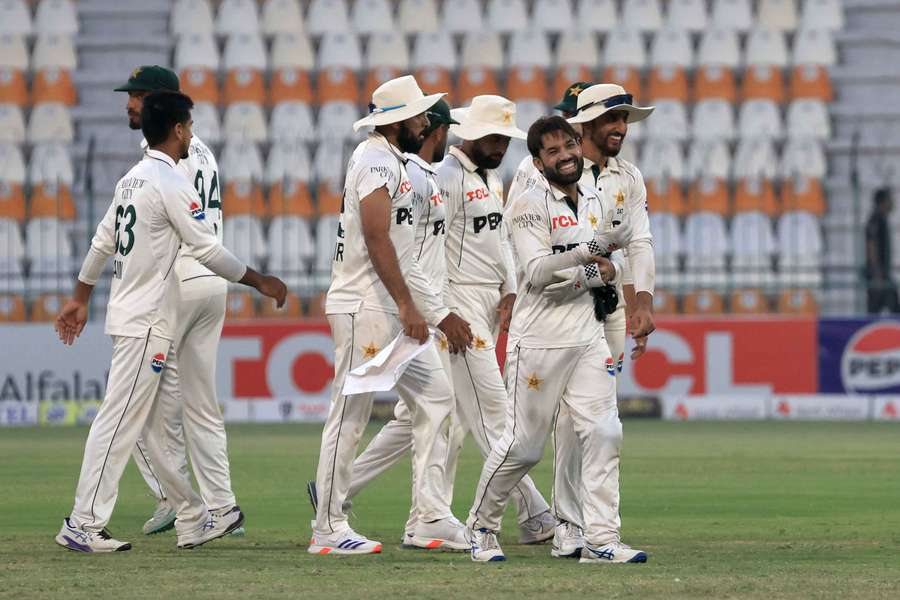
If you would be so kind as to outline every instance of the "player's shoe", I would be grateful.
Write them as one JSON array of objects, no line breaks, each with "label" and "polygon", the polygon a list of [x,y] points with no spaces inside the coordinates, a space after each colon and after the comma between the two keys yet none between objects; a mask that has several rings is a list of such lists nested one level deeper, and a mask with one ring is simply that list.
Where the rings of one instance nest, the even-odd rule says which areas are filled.
[{"label": "player's shoe", "polygon": [[559,558],[576,558],[581,556],[582,548],[584,544],[583,532],[581,528],[569,522],[561,521],[556,527],[551,552],[551,556]]},{"label": "player's shoe", "polygon": [[211,511],[205,525],[191,532],[179,535],[177,541],[177,547],[181,549],[188,549],[195,548],[215,539],[225,536],[242,526],[244,521],[244,515],[237,504],[230,508],[217,511]]},{"label": "player's shoe", "polygon": [[328,536],[318,536],[313,533],[307,553],[321,555],[333,554],[338,555],[361,554],[381,554],[382,546],[381,542],[370,540],[349,528],[341,532]]},{"label": "player's shoe", "polygon": [[542,543],[551,539],[554,535],[557,523],[556,519],[549,510],[529,519],[520,525],[520,532],[519,543],[527,545]]},{"label": "player's shoe", "polygon": [[469,531],[471,542],[470,553],[471,551],[471,559],[476,562],[488,562],[505,561],[506,558],[498,542],[496,532],[482,528]]},{"label": "player's shoe", "polygon": [[160,500],[157,504],[156,508],[151,518],[144,523],[142,530],[145,535],[151,535],[163,532],[173,528],[176,520],[176,513],[168,504],[165,500]]},{"label": "player's shoe", "polygon": [[246,534],[245,528],[242,526],[231,531],[229,535],[232,537],[244,537]]},{"label": "player's shoe", "polygon": [[465,525],[452,516],[434,522],[426,523],[419,521],[416,527],[411,542],[416,548],[465,551],[471,549],[471,544],[468,539]]},{"label": "player's shoe", "polygon": [[403,549],[418,549],[418,547],[413,543],[412,539],[414,535],[414,531],[406,531],[401,539],[400,548]]},{"label": "player's shoe", "polygon": [[114,539],[106,528],[98,532],[89,532],[71,525],[68,517],[66,517],[60,531],[55,539],[56,543],[70,550],[81,552],[87,552],[102,553],[127,551],[131,549],[131,544]]},{"label": "player's shoe", "polygon": [[582,549],[580,563],[646,563],[648,559],[647,553],[634,549],[620,542],[614,542],[600,547],[586,543]]}]

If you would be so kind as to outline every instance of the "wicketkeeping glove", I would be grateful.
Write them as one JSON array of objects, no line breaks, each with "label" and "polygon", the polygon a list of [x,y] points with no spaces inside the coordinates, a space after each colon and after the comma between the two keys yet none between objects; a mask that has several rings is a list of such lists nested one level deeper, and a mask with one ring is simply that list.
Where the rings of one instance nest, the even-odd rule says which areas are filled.
[{"label": "wicketkeeping glove", "polygon": [[597,288],[605,285],[600,274],[599,269],[595,263],[590,264],[552,273],[554,278],[560,281],[544,287],[542,292],[549,298],[557,302],[563,302],[576,297],[591,288]]},{"label": "wicketkeeping glove", "polygon": [[593,239],[586,243],[591,254],[597,256],[609,257],[612,252],[627,245],[630,241],[633,233],[633,228],[629,219],[624,218],[621,224],[607,231],[595,231]]}]

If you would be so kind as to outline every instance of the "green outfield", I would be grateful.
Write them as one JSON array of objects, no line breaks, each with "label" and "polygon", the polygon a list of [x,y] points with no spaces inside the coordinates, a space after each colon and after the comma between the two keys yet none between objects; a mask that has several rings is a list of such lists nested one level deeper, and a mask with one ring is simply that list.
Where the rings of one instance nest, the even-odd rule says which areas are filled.
[{"label": "green outfield", "polygon": [[[284,596],[319,598],[517,597],[684,598],[900,598],[900,427],[874,423],[682,423],[627,421],[622,480],[624,540],[649,552],[649,564],[589,566],[549,557],[549,546],[516,546],[514,526],[501,539],[509,561],[498,564],[473,564],[466,554],[436,554],[398,549],[409,498],[408,463],[397,466],[356,500],[353,522],[360,532],[386,543],[382,555],[357,557],[310,556],[305,552],[311,514],[303,486],[316,466],[320,426],[230,426],[233,485],[247,517],[247,537],[216,541],[194,551],[177,551],[172,532],[146,539],[139,530],[153,506],[133,465],[125,473],[111,530],[135,546],[131,552],[101,556],[81,555],[57,547],[52,540],[71,505],[86,428],[0,430],[0,597],[183,597],[250,598]],[[467,443],[456,488],[455,514],[464,519],[480,467],[480,458]],[[549,492],[550,465],[546,460],[534,473],[538,485]]]}]

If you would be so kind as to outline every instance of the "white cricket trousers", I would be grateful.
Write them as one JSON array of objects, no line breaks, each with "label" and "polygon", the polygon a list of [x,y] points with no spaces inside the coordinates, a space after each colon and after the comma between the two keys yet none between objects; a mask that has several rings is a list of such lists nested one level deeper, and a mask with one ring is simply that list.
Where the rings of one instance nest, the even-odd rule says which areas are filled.
[{"label": "white cricket trousers", "polygon": [[[348,498],[352,499],[368,484],[395,464],[411,450],[413,445],[412,419],[408,399],[401,397],[394,407],[394,418],[386,423],[365,449],[354,461],[350,489]],[[442,490],[438,493],[448,512],[452,503],[454,482],[459,453],[465,440],[465,431],[458,422],[454,400],[449,424],[435,440],[433,451],[437,456],[446,455],[447,459],[442,478]],[[419,512],[416,500],[416,489],[418,482],[413,478],[411,507],[405,531],[412,533],[419,519]],[[445,374],[450,374],[450,353],[445,341],[438,352]],[[450,386],[451,397],[453,397],[452,382]]]},{"label": "white cricket trousers", "polygon": [[[562,406],[556,421],[554,432],[554,481],[552,502],[554,515],[560,520],[569,522],[583,528],[582,503],[582,450],[579,438],[576,434],[571,416],[566,407]],[[620,373],[623,367],[626,332],[626,321],[624,307],[621,307],[608,317],[604,325],[605,337],[612,356],[615,362],[615,374]],[[618,463],[619,459],[618,454],[615,458],[615,465],[609,465],[608,469],[618,471]],[[615,504],[619,504],[618,486],[616,487]]]},{"label": "white cricket trousers", "polygon": [[[497,310],[500,299],[500,291],[496,286],[464,285],[450,283],[446,298],[448,307],[469,322],[475,338],[474,345],[463,354],[451,355],[451,369],[459,419],[464,428],[471,433],[485,460],[503,433],[509,399],[496,356],[494,339],[499,328]],[[511,498],[516,508],[519,525],[549,510],[549,506],[528,475],[514,486]]]},{"label": "white cricket trousers", "polygon": [[[185,433],[188,439],[187,447],[202,499],[209,508],[214,510],[233,507],[236,501],[231,485],[226,431],[216,392],[216,358],[225,316],[227,294],[221,286],[210,286],[203,276],[181,281],[174,359],[167,366],[171,376],[160,385],[159,400],[164,416],[164,435],[161,441],[169,458],[185,476],[189,477],[185,439]],[[144,441],[140,438],[132,455],[144,479],[158,500],[165,499],[166,495],[144,446]]]},{"label": "white cricket trousers", "polygon": [[[343,395],[342,390],[348,372],[377,353],[403,330],[398,315],[364,309],[354,314],[333,314],[327,316],[335,345],[335,376],[333,381],[332,402],[323,431],[316,480],[320,499],[313,534],[326,536],[350,528],[342,505],[349,496],[354,459],[358,445],[370,416],[374,394]],[[398,381],[396,389],[410,410],[412,428],[414,493],[421,519],[427,522],[447,517],[449,508],[442,499],[442,484],[447,457],[445,445],[443,452],[435,450],[435,441],[449,425],[452,403],[450,387],[436,348],[432,346],[411,363]]]},{"label": "white cricket trousers", "polygon": [[169,460],[161,443],[165,424],[157,399],[160,382],[169,377],[165,364],[167,355],[171,355],[171,340],[155,336],[151,327],[144,338],[114,336],[112,359],[105,398],[91,426],[87,440],[73,508],[70,517],[73,524],[88,531],[101,531],[109,522],[116,502],[119,481],[138,437],[143,435],[149,460],[155,465],[155,472],[177,514],[176,529],[180,535],[204,526],[208,517],[207,509],[201,499],[191,487],[190,481]]},{"label": "white cricket trousers", "polygon": [[567,348],[514,348],[507,359],[510,402],[503,435],[490,454],[483,469],[467,524],[472,528],[499,529],[508,496],[519,480],[542,458],[545,445],[551,434],[555,417],[561,405],[567,406],[583,448],[582,479],[585,489],[584,497],[585,537],[589,543],[599,544],[615,538],[618,530],[618,506],[612,502],[618,491],[617,471],[609,468],[618,452],[621,429],[615,401],[615,379],[606,370],[605,363],[610,354],[603,339],[589,345]]}]

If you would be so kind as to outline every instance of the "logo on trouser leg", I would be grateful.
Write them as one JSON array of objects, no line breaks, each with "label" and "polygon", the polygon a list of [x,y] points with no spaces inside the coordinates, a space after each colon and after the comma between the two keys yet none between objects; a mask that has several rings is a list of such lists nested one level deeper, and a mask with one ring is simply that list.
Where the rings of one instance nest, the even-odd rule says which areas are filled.
[{"label": "logo on trouser leg", "polygon": [[624,352],[621,352],[617,362],[617,371],[621,373],[623,369],[624,357]]},{"label": "logo on trouser leg", "polygon": [[607,357],[606,362],[606,367],[607,371],[610,376],[615,376],[616,370],[615,362],[612,357]]},{"label": "logo on trouser leg", "polygon": [[161,353],[157,353],[151,358],[150,365],[152,370],[156,373],[160,373],[165,366],[165,355]]}]

